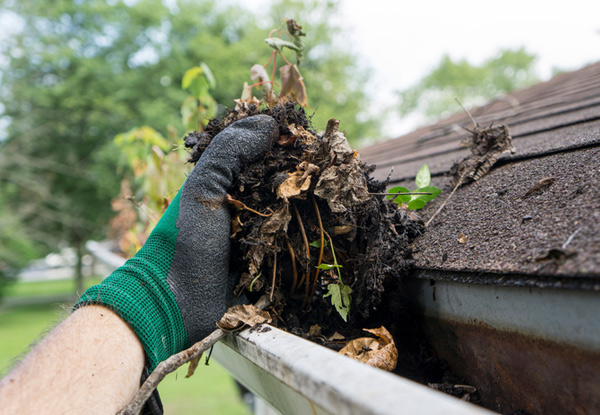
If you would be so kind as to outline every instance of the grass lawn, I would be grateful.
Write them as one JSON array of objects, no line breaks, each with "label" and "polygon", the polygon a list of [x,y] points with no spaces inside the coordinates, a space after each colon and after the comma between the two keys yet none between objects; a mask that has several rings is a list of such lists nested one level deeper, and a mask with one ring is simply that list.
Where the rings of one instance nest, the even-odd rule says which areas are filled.
[{"label": "grass lawn", "polygon": [[[166,415],[173,414],[181,415],[193,414],[244,415],[250,414],[239,397],[233,380],[226,371],[213,360],[209,366],[200,365],[193,377],[185,379],[187,367],[182,368],[167,377],[158,387],[165,409]],[[28,305],[0,308],[0,374],[10,365],[14,358],[24,352],[30,344],[68,315],[69,305],[46,304],[42,305]],[[73,281],[51,281],[40,283],[15,283],[7,291],[7,296],[36,296],[46,294],[58,295],[63,294],[67,295],[72,291]],[[24,284],[28,287],[19,287]]]},{"label": "grass lawn", "polygon": [[[53,280],[47,281],[25,282],[26,283],[19,282],[10,284],[6,289],[5,295],[8,297],[21,297],[69,294],[75,292],[75,284],[73,280],[69,279],[67,280]],[[98,283],[102,280],[102,277],[97,276],[95,277],[88,277],[84,279],[84,287],[88,288]]]}]

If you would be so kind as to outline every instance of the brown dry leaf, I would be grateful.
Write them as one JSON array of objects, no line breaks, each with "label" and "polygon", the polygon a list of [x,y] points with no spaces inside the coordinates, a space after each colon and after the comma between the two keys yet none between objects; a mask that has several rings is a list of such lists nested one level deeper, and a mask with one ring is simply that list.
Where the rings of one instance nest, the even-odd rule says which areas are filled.
[{"label": "brown dry leaf", "polygon": [[217,324],[218,327],[226,331],[233,331],[238,330],[246,326],[254,326],[258,324],[267,323],[271,323],[271,318],[268,312],[264,311],[253,305],[237,305],[229,308]]},{"label": "brown dry leaf", "polygon": [[261,84],[260,86],[263,92],[265,97],[271,102],[274,98],[272,90],[272,84],[269,78],[269,76],[266,70],[263,66],[259,64],[255,64],[251,69],[251,80],[258,80]]},{"label": "brown dry leaf", "polygon": [[336,331],[328,340],[333,341],[340,340],[344,340],[345,338],[346,337]]},{"label": "brown dry leaf", "polygon": [[321,327],[317,324],[313,324],[315,325],[311,325],[309,329],[308,334],[311,337],[316,337],[321,335]]},{"label": "brown dry leaf", "polygon": [[282,207],[273,213],[261,226],[260,233],[262,239],[261,244],[250,247],[247,252],[244,258],[249,261],[249,271],[252,276],[258,276],[265,254],[277,252],[278,248],[273,245],[278,235],[286,233],[288,225],[292,217],[289,211],[289,204],[285,202]]},{"label": "brown dry leaf", "polygon": [[198,357],[190,361],[188,366],[188,370],[186,375],[185,378],[188,378],[192,376],[195,372],[199,364],[199,362],[202,356],[202,354],[201,353]]},{"label": "brown dry leaf", "polygon": [[481,127],[477,125],[470,135],[461,140],[461,145],[466,146],[472,153],[452,168],[456,183],[462,184],[468,179],[471,181],[477,181],[487,173],[503,153],[508,152],[514,153],[516,151],[512,143],[512,139],[508,127],[504,125],[491,125],[488,127]]},{"label": "brown dry leaf", "polygon": [[288,173],[288,178],[278,187],[277,192],[278,197],[283,199],[296,198],[304,199],[306,197],[302,193],[307,191],[310,187],[311,181],[311,176],[319,171],[319,167],[306,161],[303,161],[296,166],[296,171],[292,173]]},{"label": "brown dry leaf", "polygon": [[459,238],[457,240],[459,243],[464,244],[467,242],[468,238],[467,236],[462,233],[460,233]]},{"label": "brown dry leaf", "polygon": [[300,73],[296,65],[289,64],[281,67],[280,70],[280,75],[282,83],[281,90],[279,97],[284,99],[288,94],[295,98],[296,102],[302,106],[306,107],[308,105],[305,86],[303,82],[303,78]]},{"label": "brown dry leaf", "polygon": [[303,181],[304,172],[300,171],[296,171],[292,173],[288,173],[288,177],[277,189],[277,196],[280,198],[286,199],[299,197],[301,194],[309,189],[311,182],[311,176],[306,177]]},{"label": "brown dry leaf", "polygon": [[288,125],[288,128],[294,137],[295,137],[301,141],[305,141],[308,143],[313,143],[317,141],[318,139],[311,133],[305,129],[301,126],[297,126],[293,123]]},{"label": "brown dry leaf", "polygon": [[230,238],[234,238],[237,234],[238,232],[242,230],[243,226],[243,224],[240,219],[239,215],[236,215],[231,221],[231,225],[232,233],[230,237]]},{"label": "brown dry leaf", "polygon": [[331,119],[328,123],[326,132],[323,139],[329,144],[324,148],[333,164],[322,172],[314,191],[315,195],[327,201],[330,208],[334,213],[343,213],[347,211],[353,211],[355,206],[366,203],[369,199],[367,184],[359,159],[354,157],[354,152],[350,147],[345,136],[338,131],[339,121]]},{"label": "brown dry leaf", "polygon": [[540,180],[532,187],[528,190],[522,198],[523,199],[525,199],[538,192],[547,188],[552,185],[555,181],[555,177],[547,177]]},{"label": "brown dry leaf", "polygon": [[351,162],[337,166],[332,166],[328,168],[321,174],[314,191],[315,195],[327,201],[330,208],[334,213],[343,213],[347,211],[353,211],[355,206],[366,203],[370,197],[367,188],[367,183],[365,177],[359,163],[356,159],[352,159]]},{"label": "brown dry leaf", "polygon": [[377,337],[375,338],[369,337],[359,338],[351,341],[343,348],[339,352],[339,353],[372,366],[388,371],[394,370],[396,366],[398,357],[398,352],[393,339],[390,333],[385,327],[381,326],[380,328],[372,329],[363,329]]}]

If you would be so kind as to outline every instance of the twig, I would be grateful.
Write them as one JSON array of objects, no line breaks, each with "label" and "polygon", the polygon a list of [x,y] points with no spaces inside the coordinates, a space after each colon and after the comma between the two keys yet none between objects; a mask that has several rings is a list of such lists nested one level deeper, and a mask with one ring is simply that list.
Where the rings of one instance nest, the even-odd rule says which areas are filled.
[{"label": "twig", "polygon": [[431,222],[440,212],[445,206],[458,188],[463,184],[463,181],[466,174],[466,171],[460,178],[456,185],[452,191],[433,215],[429,218],[425,224],[426,228]]},{"label": "twig", "polygon": [[321,217],[315,197],[313,194],[312,199],[318,221],[320,232],[320,251],[317,266],[313,280],[311,293],[310,298],[314,295],[316,288],[317,283],[320,269],[318,268],[321,264],[323,256],[325,241],[325,232],[323,226]]},{"label": "twig", "polygon": [[299,226],[300,230],[305,246],[307,258],[307,263],[309,262],[310,258],[310,252],[309,245],[302,219],[298,210],[295,204],[292,203],[296,216]]},{"label": "twig", "polygon": [[285,235],[285,238],[287,246],[291,259],[292,263],[293,277],[292,285],[290,291],[290,295],[293,294],[296,289],[297,283],[297,269],[294,251],[292,246],[287,235]]},{"label": "twig", "polygon": [[576,235],[581,231],[582,227],[580,227],[570,235],[566,242],[562,245],[562,249],[565,249],[571,242]]},{"label": "twig", "polygon": [[268,217],[272,216],[274,212],[272,212],[268,214],[264,214],[257,211],[249,207],[242,202],[233,198],[231,195],[227,194],[226,197],[226,201],[236,207],[237,209],[242,210],[247,210],[253,213],[263,217]]},{"label": "twig", "polygon": [[217,329],[204,339],[196,343],[191,347],[181,352],[176,354],[161,362],[150,375],[138,391],[130,403],[117,413],[117,415],[138,415],[141,411],[142,407],[161,381],[170,373],[192,360],[199,357],[202,353],[210,348],[224,337],[228,333],[221,329]]},{"label": "twig", "polygon": [[[185,364],[201,356],[203,352],[209,349],[215,344],[226,336],[229,333],[219,328],[208,336],[193,345],[189,348],[169,357],[165,360],[159,363],[155,369],[140,388],[130,403],[118,412],[117,415],[139,415],[145,403],[159,384],[166,376]],[[257,308],[264,309],[269,305],[269,301],[266,296],[262,296],[255,305]]]},{"label": "twig", "polygon": [[274,255],[273,275],[272,278],[272,285],[270,295],[270,301],[272,302],[274,294],[275,284],[276,280],[277,260],[277,252],[275,252]]},{"label": "twig", "polygon": [[477,127],[478,129],[479,125],[476,120],[475,120],[471,114],[464,106],[460,100],[456,97],[455,96],[455,101],[460,105],[463,110],[469,117],[473,123],[476,129]]}]

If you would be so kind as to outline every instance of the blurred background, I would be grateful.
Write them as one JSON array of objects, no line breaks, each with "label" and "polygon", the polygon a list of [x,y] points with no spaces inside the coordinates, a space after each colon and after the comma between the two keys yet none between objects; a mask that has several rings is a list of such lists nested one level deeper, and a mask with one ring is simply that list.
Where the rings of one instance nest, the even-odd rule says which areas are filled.
[{"label": "blurred background", "polygon": [[[82,291],[108,275],[119,260],[136,252],[189,172],[182,137],[211,117],[221,115],[240,97],[253,65],[267,63],[272,50],[263,42],[271,30],[279,28],[284,18],[295,19],[305,32],[305,56],[300,68],[307,88],[309,114],[316,129],[323,129],[328,118],[337,118],[353,146],[359,148],[379,140],[394,138],[460,110],[453,97],[458,97],[469,109],[513,90],[544,81],[561,72],[575,70],[600,59],[600,3],[576,0],[565,3],[508,0],[491,6],[476,1],[419,2],[342,0],[336,1],[256,0],[252,2],[199,0],[0,0],[0,370],[6,371],[27,346],[67,314],[72,303]],[[160,388],[168,413],[244,414],[248,412],[229,376],[214,362],[189,379],[175,372]]]}]

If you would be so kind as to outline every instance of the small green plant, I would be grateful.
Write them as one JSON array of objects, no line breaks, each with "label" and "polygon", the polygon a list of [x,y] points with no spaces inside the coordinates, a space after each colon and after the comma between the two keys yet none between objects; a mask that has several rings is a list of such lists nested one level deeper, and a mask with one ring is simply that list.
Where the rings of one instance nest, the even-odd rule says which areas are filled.
[{"label": "small green plant", "polygon": [[182,89],[187,90],[191,93],[184,101],[181,107],[182,120],[187,131],[197,130],[201,131],[206,125],[209,119],[213,118],[216,114],[217,104],[214,98],[210,95],[210,90],[215,88],[216,82],[211,70],[203,61],[199,66],[193,67],[187,70],[182,79]]},{"label": "small green plant", "polygon": [[[111,222],[111,231],[118,240],[121,250],[129,256],[133,255],[141,246],[176,193],[181,184],[182,179],[189,169],[184,162],[188,154],[183,147],[176,144],[179,139],[177,130],[171,126],[167,127],[167,136],[163,136],[160,132],[149,126],[140,126],[115,136],[114,143],[122,156],[122,164],[131,167],[122,182],[120,195],[113,201],[113,209],[118,212]],[[210,94],[215,85],[215,79],[209,67],[203,63],[186,71],[182,79],[182,89],[187,90],[190,94],[183,102],[181,109],[182,122],[186,131],[203,129],[210,118],[216,115],[216,102]]]},{"label": "small green plant", "polygon": [[[327,270],[336,269],[338,276],[338,281],[334,283],[330,283],[327,287],[328,293],[323,296],[323,298],[331,297],[331,302],[344,321],[346,321],[349,313],[352,299],[351,295],[353,291],[351,287],[343,283],[341,272],[342,265],[338,264],[333,245],[333,242],[329,234],[325,233],[329,240],[329,244],[325,240],[324,247],[330,246],[333,258],[333,264],[320,263],[317,267],[318,269]],[[320,239],[311,243],[310,246],[320,248]]]},{"label": "small green plant", "polygon": [[[240,102],[253,103],[252,88],[259,87],[263,90],[264,100],[270,107],[280,102],[293,101],[302,106],[308,107],[306,91],[302,76],[298,68],[304,56],[304,45],[302,39],[305,34],[300,26],[293,19],[286,19],[279,28],[271,31],[265,41],[270,47],[274,49],[267,63],[263,65],[255,64],[251,69],[251,79],[258,82],[251,85],[245,82]],[[291,63],[282,52],[286,48],[294,52],[296,59],[296,64]],[[275,81],[278,56],[286,63],[279,68],[281,84]],[[271,63],[271,77],[266,70]],[[275,95],[275,85],[279,90],[279,95]],[[282,39],[282,35],[286,36],[289,40]]]},{"label": "small green plant", "polygon": [[[426,203],[436,198],[442,191],[438,188],[434,186],[430,186],[431,178],[430,171],[426,163],[419,170],[415,178],[416,190],[412,191],[405,187],[398,186],[389,189],[387,198],[399,204],[405,204],[410,209],[416,210],[421,209],[426,205]],[[404,193],[399,196],[398,193]]]}]

